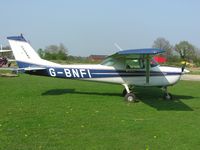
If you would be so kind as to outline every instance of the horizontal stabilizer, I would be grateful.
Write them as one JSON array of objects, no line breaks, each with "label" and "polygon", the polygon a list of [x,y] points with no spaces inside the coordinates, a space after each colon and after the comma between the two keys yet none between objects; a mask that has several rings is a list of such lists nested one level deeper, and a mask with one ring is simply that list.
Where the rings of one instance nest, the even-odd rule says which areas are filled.
[{"label": "horizontal stabilizer", "polygon": [[19,68],[19,70],[31,71],[38,70],[45,70],[47,68],[39,67],[28,67],[24,68]]},{"label": "horizontal stabilizer", "polygon": [[0,53],[9,52],[13,50],[11,50],[0,50]]},{"label": "horizontal stabilizer", "polygon": [[14,59],[6,59],[10,62],[16,62],[16,60]]},{"label": "horizontal stabilizer", "polygon": [[1,67],[0,70],[4,70],[17,71],[24,71],[22,70],[27,71],[40,70],[44,70],[47,68],[39,67],[31,67],[21,68],[17,68],[5,67]]},{"label": "horizontal stabilizer", "polygon": [[15,68],[7,67],[0,67],[0,70],[5,70],[16,71],[20,68]]}]

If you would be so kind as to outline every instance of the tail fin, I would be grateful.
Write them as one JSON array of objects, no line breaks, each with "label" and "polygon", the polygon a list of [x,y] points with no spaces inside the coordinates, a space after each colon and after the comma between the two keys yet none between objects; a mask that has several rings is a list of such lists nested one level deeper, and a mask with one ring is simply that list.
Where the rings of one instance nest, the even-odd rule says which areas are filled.
[{"label": "tail fin", "polygon": [[25,39],[23,36],[23,35],[19,36],[15,36],[7,37],[8,40],[12,50],[17,63],[18,63],[19,68],[21,68],[29,66],[28,64],[34,64],[40,62],[42,60],[36,52],[31,46]]}]

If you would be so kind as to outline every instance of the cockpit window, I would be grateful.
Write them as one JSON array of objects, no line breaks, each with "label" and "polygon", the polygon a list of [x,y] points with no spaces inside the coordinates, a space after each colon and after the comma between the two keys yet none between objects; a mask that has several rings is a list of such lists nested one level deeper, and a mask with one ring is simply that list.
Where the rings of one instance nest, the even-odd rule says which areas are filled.
[{"label": "cockpit window", "polygon": [[[108,57],[108,58],[104,60],[101,64],[103,65],[110,66],[114,66],[115,68],[122,69],[144,69],[146,64],[146,60],[143,58],[134,58],[126,59],[128,58],[124,59],[117,59],[110,57]],[[151,68],[157,66],[158,64],[153,58],[150,62],[150,66]]]},{"label": "cockpit window", "polygon": [[127,59],[126,62],[126,69],[143,69],[144,67],[144,59],[138,58],[140,59],[136,58],[134,59]]},{"label": "cockpit window", "polygon": [[[130,59],[126,60],[126,69],[144,69],[146,64],[146,63],[145,59],[141,58],[137,58],[135,59]],[[156,67],[158,64],[153,58],[150,62],[150,67],[153,68],[151,67]]]}]

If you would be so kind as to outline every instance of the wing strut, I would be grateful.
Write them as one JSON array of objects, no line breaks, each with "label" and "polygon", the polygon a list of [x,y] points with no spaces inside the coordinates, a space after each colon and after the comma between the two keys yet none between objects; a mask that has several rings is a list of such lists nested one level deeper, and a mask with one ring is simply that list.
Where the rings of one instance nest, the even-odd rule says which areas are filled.
[{"label": "wing strut", "polygon": [[146,84],[149,84],[150,74],[150,56],[148,55],[146,55]]}]

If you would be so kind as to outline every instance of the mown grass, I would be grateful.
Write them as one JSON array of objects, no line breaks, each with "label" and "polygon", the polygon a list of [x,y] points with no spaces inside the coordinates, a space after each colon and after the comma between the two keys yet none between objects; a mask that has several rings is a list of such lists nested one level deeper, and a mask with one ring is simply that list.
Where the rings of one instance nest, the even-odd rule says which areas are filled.
[{"label": "mown grass", "polygon": [[124,149],[134,149],[138,150],[143,149],[167,149],[179,149],[184,150],[200,148],[200,122],[199,118],[200,114],[200,82],[194,82],[182,81],[176,85],[170,88],[170,92],[174,95],[174,101],[166,101],[162,100],[162,93],[160,89],[154,88],[135,88],[135,92],[140,102],[138,103],[126,103],[121,96],[122,86],[109,84],[49,78],[25,75],[20,75],[20,77],[10,78],[0,78],[0,149],[3,150],[51,149],[49,150],[64,149]]}]

